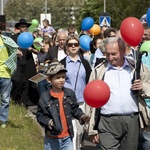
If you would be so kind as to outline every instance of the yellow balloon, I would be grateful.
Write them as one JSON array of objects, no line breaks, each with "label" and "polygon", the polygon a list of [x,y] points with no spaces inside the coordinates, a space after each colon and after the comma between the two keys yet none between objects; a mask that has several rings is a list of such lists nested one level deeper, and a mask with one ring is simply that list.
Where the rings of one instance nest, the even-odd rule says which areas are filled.
[{"label": "yellow balloon", "polygon": [[92,35],[98,35],[101,31],[100,26],[98,24],[94,24],[90,30],[89,30]]}]

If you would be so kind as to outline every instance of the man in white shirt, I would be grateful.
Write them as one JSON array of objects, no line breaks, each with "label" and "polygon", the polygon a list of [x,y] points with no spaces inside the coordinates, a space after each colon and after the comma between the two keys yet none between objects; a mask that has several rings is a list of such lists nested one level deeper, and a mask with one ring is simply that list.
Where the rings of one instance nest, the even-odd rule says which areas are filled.
[{"label": "man in white shirt", "polygon": [[59,43],[58,46],[54,46],[50,47],[48,53],[46,57],[46,60],[44,61],[50,60],[50,62],[51,62],[56,59],[59,61],[66,57],[66,52],[65,54],[64,47],[65,41],[67,37],[68,36],[66,31],[60,31],[59,33],[58,31],[57,38]]},{"label": "man in white shirt", "polygon": [[[106,56],[107,61],[103,63],[98,65],[92,72],[90,77],[90,81],[97,79],[104,80],[108,85],[110,89],[110,97],[107,103],[99,109],[96,109],[87,107],[86,113],[89,114],[91,109],[92,109],[92,113],[91,118],[89,125],[89,129],[88,133],[92,138],[93,143],[99,143],[100,141],[101,149],[104,150],[108,149],[115,150],[136,150],[138,146],[139,128],[139,117],[137,95],[131,91],[137,91],[141,92],[146,95],[150,96],[150,78],[148,68],[145,67],[140,70],[144,70],[144,74],[142,71],[142,80],[138,79],[133,80],[134,70],[134,60],[129,59],[124,57],[125,53],[125,45],[124,41],[120,38],[116,37],[112,37],[105,40]],[[96,118],[95,120],[92,118]]]}]

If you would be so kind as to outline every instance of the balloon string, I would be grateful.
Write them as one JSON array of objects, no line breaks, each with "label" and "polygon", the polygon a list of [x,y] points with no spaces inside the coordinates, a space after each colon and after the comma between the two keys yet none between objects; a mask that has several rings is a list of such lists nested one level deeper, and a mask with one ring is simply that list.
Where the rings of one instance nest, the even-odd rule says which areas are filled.
[{"label": "balloon string", "polygon": [[92,41],[94,37],[94,34],[92,34]]},{"label": "balloon string", "polygon": [[92,107],[90,107],[89,117],[90,116],[91,118],[92,112]]},{"label": "balloon string", "polygon": [[82,29],[78,35],[79,38],[82,32]]},{"label": "balloon string", "polygon": [[137,78],[137,74],[136,70],[137,64],[136,66],[137,58],[135,48],[134,46],[134,52],[133,50],[134,55],[135,67],[135,81]]}]

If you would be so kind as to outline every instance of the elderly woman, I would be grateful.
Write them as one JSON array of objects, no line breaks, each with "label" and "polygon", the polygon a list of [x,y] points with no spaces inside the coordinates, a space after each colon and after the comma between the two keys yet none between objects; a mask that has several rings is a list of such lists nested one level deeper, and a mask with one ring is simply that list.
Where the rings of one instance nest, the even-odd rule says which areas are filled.
[{"label": "elderly woman", "polygon": [[[80,46],[79,40],[77,35],[73,34],[70,34],[66,40],[65,47],[65,48],[67,55],[64,59],[60,61],[66,68],[67,70],[66,77],[66,81],[64,85],[65,87],[70,88],[75,92],[77,99],[77,101],[80,107],[83,111],[83,113],[85,109],[84,106],[84,99],[83,94],[84,88],[88,82],[91,71],[91,68],[87,60],[86,60],[81,56],[79,54],[79,44]],[[74,135],[73,142],[74,150],[80,150],[80,144],[81,144],[84,132],[84,127],[79,124],[75,118],[73,121],[74,131]]]}]

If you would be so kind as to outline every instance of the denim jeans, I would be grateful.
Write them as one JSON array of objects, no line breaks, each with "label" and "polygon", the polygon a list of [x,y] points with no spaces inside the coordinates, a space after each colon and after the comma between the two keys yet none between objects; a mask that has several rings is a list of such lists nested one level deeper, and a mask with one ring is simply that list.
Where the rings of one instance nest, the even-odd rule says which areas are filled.
[{"label": "denim jeans", "polygon": [[44,150],[73,150],[73,144],[71,139],[70,136],[63,138],[57,139],[59,138],[51,138],[46,135],[45,134],[44,143]]},{"label": "denim jeans", "polygon": [[[150,150],[150,126],[148,131],[141,131],[140,136],[139,149],[140,150]],[[145,101],[147,105],[149,108],[150,111],[150,98],[146,98]]]},{"label": "denim jeans", "polygon": [[0,92],[1,96],[0,98],[1,102],[0,111],[0,119],[2,122],[6,122],[8,119],[9,105],[10,99],[11,85],[11,79],[7,78],[0,78]]},{"label": "denim jeans", "polygon": [[46,90],[47,92],[48,86],[49,84],[50,86],[50,83],[45,79],[43,80],[38,83],[39,95],[42,95]]},{"label": "denim jeans", "polygon": [[142,131],[141,130],[140,137],[139,146],[139,150],[150,150],[150,132]]}]

